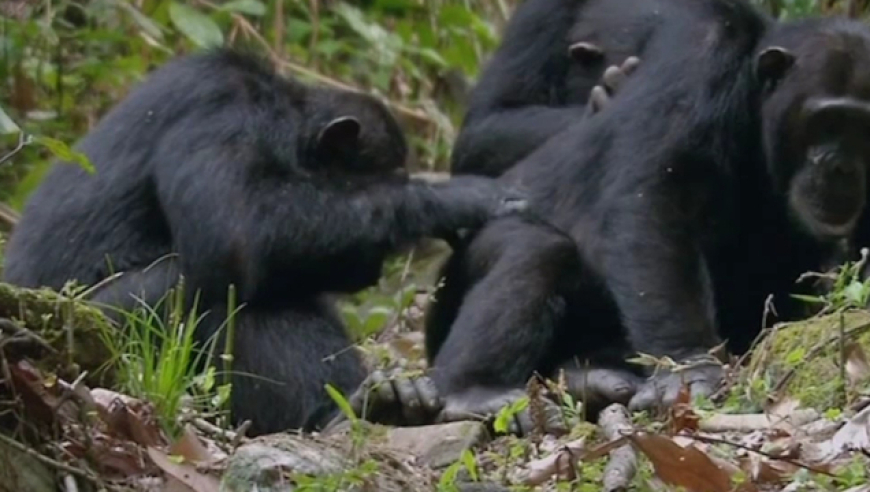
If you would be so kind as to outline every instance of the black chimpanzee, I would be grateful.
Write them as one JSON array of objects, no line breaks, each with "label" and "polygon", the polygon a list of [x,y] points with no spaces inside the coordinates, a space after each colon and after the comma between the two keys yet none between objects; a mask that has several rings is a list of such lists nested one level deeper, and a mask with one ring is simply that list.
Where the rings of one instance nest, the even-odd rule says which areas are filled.
[{"label": "black chimpanzee", "polygon": [[[656,373],[631,399],[631,407],[639,409],[672,402],[685,377],[695,394],[709,393],[721,378],[721,367],[705,355],[725,337],[733,351],[745,350],[761,326],[765,296],[775,293],[779,315],[788,319],[795,312],[788,296],[801,272],[818,269],[845,236],[858,246],[870,243],[870,218],[866,213],[867,168],[870,152],[863,134],[870,126],[870,29],[860,23],[841,19],[817,19],[778,25],[742,0],[590,0],[582,6],[588,19],[597,19],[597,31],[619,36],[648,25],[638,54],[643,61],[603,112],[575,124],[503,175],[503,182],[524,185],[532,206],[547,222],[510,217],[489,223],[473,237],[466,251],[454,255],[445,266],[445,283],[428,315],[427,349],[435,382],[446,402],[446,418],[468,413],[487,413],[515,395],[534,370],[548,376],[580,357],[600,368],[635,351],[693,364],[687,371]],[[605,386],[620,373],[602,368],[603,380],[592,374],[589,385]]]},{"label": "black chimpanzee", "polygon": [[[491,218],[523,208],[524,200],[487,177],[460,177],[438,185],[409,180],[405,171],[406,143],[397,123],[384,105],[367,95],[307,86],[279,76],[258,59],[230,50],[217,50],[176,59],[156,71],[101,120],[77,147],[95,163],[95,176],[69,165],[57,165],[30,198],[6,251],[5,281],[22,286],[60,288],[70,280],[93,286],[114,272],[124,272],[116,281],[96,289],[95,300],[130,308],[136,295],[153,305],[182,275],[188,292],[199,294],[199,310],[209,312],[198,327],[198,340],[207,340],[226,319],[228,287],[234,285],[242,308],[235,318],[232,412],[234,421],[251,419],[253,434],[321,426],[336,410],[323,388],[329,382],[345,393],[355,390],[367,374],[327,293],[354,292],[377,282],[385,256],[424,237],[447,237],[459,228],[477,228]],[[416,388],[415,399],[433,394],[425,388]]]},{"label": "black chimpanzee", "polygon": [[[452,173],[457,174],[475,174],[496,177],[580,117],[598,112],[624,80],[637,66],[639,61],[634,55],[638,54],[646,35],[645,30],[635,25],[630,32],[606,33],[613,37],[600,38],[592,20],[585,22],[586,13],[578,0],[527,0],[517,6],[504,32],[501,43],[484,69],[470,95],[469,106],[452,153]],[[638,7],[646,11],[650,8],[639,2]]]}]

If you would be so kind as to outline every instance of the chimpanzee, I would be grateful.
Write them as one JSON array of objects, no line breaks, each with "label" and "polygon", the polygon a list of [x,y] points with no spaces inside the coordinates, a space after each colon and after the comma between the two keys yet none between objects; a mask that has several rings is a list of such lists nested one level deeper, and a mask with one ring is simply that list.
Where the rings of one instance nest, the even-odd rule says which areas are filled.
[{"label": "chimpanzee", "polygon": [[[470,96],[469,106],[453,149],[451,166],[453,174],[474,174],[496,177],[581,116],[598,112],[612,93],[637,66],[640,61],[636,58],[651,26],[634,26],[627,32],[599,34],[598,22],[608,23],[608,19],[592,18],[577,0],[528,0],[518,5],[506,27],[501,43],[484,69]],[[646,12],[650,9],[642,1],[636,6]]]},{"label": "chimpanzee", "polygon": [[607,378],[606,383],[591,374],[590,386],[606,386],[614,379],[630,388],[632,375],[601,368],[609,361],[637,352],[669,357],[692,366],[677,373],[658,371],[629,401],[633,409],[645,409],[672,402],[684,380],[695,394],[709,394],[721,379],[721,366],[707,354],[725,338],[733,351],[744,351],[761,327],[765,297],[773,292],[780,317],[789,319],[797,306],[788,297],[800,273],[817,269],[846,237],[857,247],[870,242],[870,220],[865,212],[869,147],[862,135],[870,124],[870,30],[860,23],[843,19],[814,19],[778,25],[742,0],[661,0],[650,2],[590,0],[584,4],[584,16],[609,21],[596,26],[600,33],[630,33],[635,26],[653,25],[638,55],[644,61],[602,113],[576,123],[501,176],[504,183],[523,184],[531,206],[546,222],[514,217],[492,221],[473,236],[466,251],[455,254],[444,267],[445,283],[427,317],[427,349],[434,380],[446,403],[446,416],[487,412],[512,397],[535,370],[547,376],[578,358],[589,359]]},{"label": "chimpanzee", "polygon": [[[461,177],[438,184],[409,180],[404,168],[407,146],[398,124],[385,106],[368,95],[307,86],[276,74],[257,57],[225,48],[178,58],[155,71],[108,114],[77,146],[97,167],[93,176],[74,166],[57,164],[30,198],[7,247],[4,280],[19,286],[60,288],[70,280],[92,287],[113,272],[123,272],[117,280],[97,288],[94,299],[126,307],[134,305],[133,294],[153,304],[182,276],[191,301],[196,293],[199,312],[208,312],[198,326],[197,338],[202,343],[215,333],[227,317],[227,289],[234,284],[241,309],[235,316],[231,413],[236,423],[250,418],[252,435],[294,428],[315,429],[324,424],[336,410],[323,387],[328,382],[346,393],[355,390],[367,375],[328,294],[354,292],[377,282],[385,256],[424,237],[447,237],[459,228],[477,228],[492,218],[524,208],[522,196],[485,177]],[[414,398],[426,398],[428,388],[416,388]]]}]

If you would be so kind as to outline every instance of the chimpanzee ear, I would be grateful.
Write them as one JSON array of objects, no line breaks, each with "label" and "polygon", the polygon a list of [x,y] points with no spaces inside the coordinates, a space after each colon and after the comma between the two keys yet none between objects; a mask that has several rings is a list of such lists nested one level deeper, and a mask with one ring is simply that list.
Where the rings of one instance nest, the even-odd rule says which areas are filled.
[{"label": "chimpanzee ear", "polygon": [[357,142],[361,129],[361,125],[358,119],[352,116],[343,116],[332,120],[322,128],[317,137],[317,148],[320,149],[340,148]]},{"label": "chimpanzee ear", "polygon": [[570,57],[574,60],[584,64],[590,64],[603,58],[604,54],[603,50],[598,46],[592,43],[586,42],[578,42],[569,46],[568,53]]},{"label": "chimpanzee ear", "polygon": [[795,57],[792,53],[783,47],[775,46],[769,46],[761,51],[756,58],[756,65],[755,69],[756,75],[761,81],[769,81],[774,82],[782,78],[794,63]]}]

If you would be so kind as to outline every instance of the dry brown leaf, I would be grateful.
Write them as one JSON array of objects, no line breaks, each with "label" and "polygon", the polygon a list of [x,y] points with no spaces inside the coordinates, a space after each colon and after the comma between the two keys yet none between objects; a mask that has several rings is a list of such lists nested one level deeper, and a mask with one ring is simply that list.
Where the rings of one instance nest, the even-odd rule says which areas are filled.
[{"label": "dry brown leaf", "polygon": [[527,485],[538,485],[545,482],[553,475],[559,475],[563,479],[566,475],[566,469],[570,469],[572,473],[574,468],[573,464],[585,448],[585,438],[581,438],[562,446],[553,453],[543,458],[529,462],[525,470],[521,476],[520,481]]},{"label": "dry brown leaf", "polygon": [[862,450],[870,453],[870,406],[863,410],[852,417],[830,440],[830,451],[833,456],[845,450]]},{"label": "dry brown leaf", "polygon": [[669,426],[671,434],[677,434],[682,431],[687,430],[691,432],[696,432],[699,428],[700,417],[694,411],[691,404],[691,390],[689,384],[683,384],[674,403],[670,409],[670,419]]},{"label": "dry brown leaf", "polygon": [[[645,433],[638,433],[628,436],[629,441],[652,462],[657,476],[663,481],[671,485],[684,487],[688,492],[731,492],[735,490],[731,480],[730,474],[715,464],[713,460],[693,445],[682,447],[668,437]],[[748,482],[737,489],[744,492],[757,492],[757,488]]]},{"label": "dry brown leaf", "polygon": [[180,437],[170,448],[170,454],[181,456],[187,461],[195,463],[198,462],[207,462],[212,460],[212,457],[208,450],[195,433],[190,425],[186,425],[184,431]]},{"label": "dry brown leaf", "polygon": [[154,415],[153,406],[140,400],[108,390],[98,388],[90,391],[102,419],[106,422],[110,434],[130,440],[144,447],[163,445],[167,442]]},{"label": "dry brown leaf", "polygon": [[753,453],[751,453],[739,459],[740,467],[750,478],[755,484],[768,483],[781,483],[791,478],[792,475],[799,470],[799,467],[783,461],[772,461],[761,455]]},{"label": "dry brown leaf", "polygon": [[21,360],[8,366],[13,386],[24,407],[26,417],[33,424],[49,426],[56,422],[58,414],[55,410],[59,402],[57,385],[45,386],[45,378],[37,368],[25,360]]},{"label": "dry brown leaf", "polygon": [[168,455],[153,447],[149,447],[147,450],[149,456],[155,464],[165,472],[170,477],[184,484],[193,492],[218,492],[220,488],[219,482],[216,478],[206,474],[201,473],[193,466],[189,464],[177,463],[170,459]]},{"label": "dry brown leaf", "polygon": [[861,345],[855,342],[851,342],[846,348],[846,355],[845,370],[847,378],[850,384],[854,386],[870,378],[870,364],[867,359],[866,355]]}]

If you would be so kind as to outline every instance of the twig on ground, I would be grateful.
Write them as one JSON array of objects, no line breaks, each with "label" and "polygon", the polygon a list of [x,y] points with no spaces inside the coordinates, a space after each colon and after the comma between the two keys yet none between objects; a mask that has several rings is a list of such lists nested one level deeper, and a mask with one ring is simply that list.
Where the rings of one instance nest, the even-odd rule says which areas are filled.
[{"label": "twig on ground", "polygon": [[239,425],[235,431],[235,436],[230,443],[231,448],[235,449],[245,440],[247,439],[245,435],[252,424],[252,420],[245,420]]},{"label": "twig on ground", "polygon": [[87,480],[92,483],[97,484],[101,483],[99,479],[89,471],[71,466],[44,455],[33,449],[9,437],[4,434],[0,433],[0,441],[18,451],[26,454],[34,458],[38,461],[48,466],[71,475]]},{"label": "twig on ground", "polygon": [[699,430],[707,432],[749,432],[779,427],[785,424],[796,427],[804,425],[817,420],[820,416],[818,412],[813,409],[801,409],[788,416],[779,416],[764,414],[716,414],[700,421]]},{"label": "twig on ground", "polygon": [[227,443],[235,442],[238,438],[236,432],[229,430],[223,429],[200,418],[189,418],[189,423],[209,437],[217,441],[221,441]]},{"label": "twig on ground", "polygon": [[774,460],[781,461],[803,469],[833,477],[835,475],[830,472],[823,469],[802,463],[794,459],[788,457],[775,455],[767,452],[738,443],[710,436],[695,434],[688,434],[681,436],[690,439],[709,444],[721,444],[730,446],[763,456],[769,459]]},{"label": "twig on ground", "polygon": [[45,340],[37,334],[30,330],[17,324],[13,321],[7,318],[0,318],[0,331],[6,331],[14,335],[0,342],[0,348],[9,343],[16,343],[24,340],[28,340],[36,343],[40,348],[44,349],[54,356],[58,352]]},{"label": "twig on ground", "polygon": [[75,478],[69,474],[65,474],[63,480],[65,492],[78,492],[78,489]]},{"label": "twig on ground", "polygon": [[[609,492],[622,492],[628,490],[629,485],[637,471],[637,457],[636,452],[632,446],[626,444],[610,452],[610,460],[605,468],[603,478],[603,490]],[[623,431],[632,431],[631,418],[626,407],[620,404],[611,404],[600,413],[598,423],[607,440],[615,440],[623,436]]]}]

